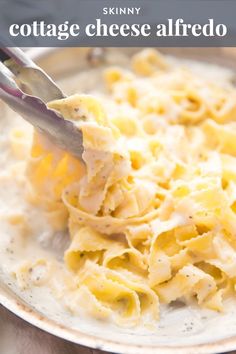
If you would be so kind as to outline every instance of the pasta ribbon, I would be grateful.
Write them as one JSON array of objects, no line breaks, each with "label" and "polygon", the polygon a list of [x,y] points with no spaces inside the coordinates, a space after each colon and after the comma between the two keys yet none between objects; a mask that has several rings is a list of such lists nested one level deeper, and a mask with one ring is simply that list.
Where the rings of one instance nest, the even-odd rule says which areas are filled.
[{"label": "pasta ribbon", "polygon": [[[26,173],[30,184],[31,201],[44,207],[48,219],[55,230],[69,228],[70,244],[63,255],[70,277],[64,277],[62,289],[57,291],[69,310],[79,314],[84,311],[99,319],[113,319],[117,324],[130,326],[159,319],[159,302],[167,304],[179,300],[213,310],[224,311],[224,298],[235,293],[236,261],[236,91],[229,79],[229,75],[219,83],[212,79],[211,70],[205,70],[206,75],[199,74],[199,69],[184,63],[180,64],[152,49],[145,49],[133,55],[129,65],[107,66],[103,73],[105,91],[98,95],[78,94],[48,103],[49,107],[61,113],[64,118],[73,121],[83,134],[83,162],[78,161],[67,153],[54,146],[38,133],[34,133],[32,148]],[[21,144],[21,133],[14,133],[11,139],[14,146]],[[28,264],[21,269],[22,274],[27,272]],[[19,281],[23,284],[26,280],[18,275]]]}]

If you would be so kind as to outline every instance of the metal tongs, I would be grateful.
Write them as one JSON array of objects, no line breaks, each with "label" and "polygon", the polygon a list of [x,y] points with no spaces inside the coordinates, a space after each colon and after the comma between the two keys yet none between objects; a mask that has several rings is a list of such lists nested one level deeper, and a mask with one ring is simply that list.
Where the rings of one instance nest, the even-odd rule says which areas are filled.
[{"label": "metal tongs", "polygon": [[[82,159],[83,148],[82,141],[82,132],[70,121],[65,119],[57,112],[47,107],[46,103],[52,100],[65,98],[66,97],[63,93],[50,77],[27,56],[23,51],[18,48],[5,47],[0,49],[0,53],[1,57],[11,58],[4,63],[0,61],[0,98],[11,108],[31,124],[51,141],[63,149],[71,153],[77,158]],[[27,94],[18,86],[18,82],[27,89]]]}]

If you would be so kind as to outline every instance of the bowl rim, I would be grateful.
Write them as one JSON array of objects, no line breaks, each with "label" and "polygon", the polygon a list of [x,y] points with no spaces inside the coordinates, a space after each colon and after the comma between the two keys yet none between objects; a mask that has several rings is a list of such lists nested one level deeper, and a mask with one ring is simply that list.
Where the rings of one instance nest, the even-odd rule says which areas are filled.
[{"label": "bowl rim", "polygon": [[58,337],[74,343],[80,345],[107,352],[127,354],[143,354],[144,352],[147,354],[196,354],[213,354],[226,352],[234,350],[236,347],[236,335],[223,339],[208,343],[191,345],[171,346],[163,345],[149,345],[151,346],[122,343],[108,338],[104,339],[91,334],[84,333],[78,329],[69,328],[53,320],[48,318],[44,315],[33,309],[25,302],[13,292],[10,294],[1,287],[0,288],[0,304],[16,315],[30,324],[42,330]]}]

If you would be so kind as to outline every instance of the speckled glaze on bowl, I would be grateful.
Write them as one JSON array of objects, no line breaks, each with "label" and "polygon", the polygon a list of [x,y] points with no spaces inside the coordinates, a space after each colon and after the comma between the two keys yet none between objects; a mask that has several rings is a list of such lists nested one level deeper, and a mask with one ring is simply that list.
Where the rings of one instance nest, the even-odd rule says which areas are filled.
[{"label": "speckled glaze on bowl", "polygon": [[[81,318],[74,318],[67,312],[59,306],[51,306],[51,300],[45,301],[46,305],[42,308],[40,299],[36,292],[32,294],[30,299],[12,283],[12,279],[7,272],[4,265],[0,265],[0,303],[15,314],[32,324],[52,334],[78,344],[106,351],[127,354],[139,354],[148,353],[168,354],[172,353],[181,354],[219,353],[236,349],[236,306],[229,304],[229,311],[223,314],[219,314],[181,306],[164,310],[159,326],[158,331],[150,332],[148,330],[119,328],[111,324],[85,320]],[[61,78],[72,75],[74,71],[83,70],[92,65],[100,65],[111,51],[124,52],[128,55],[138,49],[109,48],[104,50],[95,49],[96,51],[86,48],[49,49],[43,48],[29,50],[30,55],[55,79]],[[236,48],[208,48],[174,49],[164,49],[167,53],[199,60],[208,61],[236,69]]]}]

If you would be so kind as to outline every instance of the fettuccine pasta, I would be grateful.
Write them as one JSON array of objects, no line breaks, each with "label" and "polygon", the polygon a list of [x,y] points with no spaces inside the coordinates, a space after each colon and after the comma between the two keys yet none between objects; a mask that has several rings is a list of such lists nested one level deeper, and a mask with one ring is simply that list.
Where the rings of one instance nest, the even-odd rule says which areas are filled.
[{"label": "fettuccine pasta", "polygon": [[132,56],[130,68],[115,66],[107,67],[104,71],[104,81],[107,91],[98,95],[76,94],[67,98],[50,102],[48,106],[74,122],[83,133],[83,161],[78,160],[50,144],[39,133],[35,132],[30,158],[27,169],[27,177],[31,185],[31,202],[43,205],[49,221],[56,230],[69,230],[70,244],[64,255],[64,261],[74,281],[73,290],[67,303],[72,312],[81,304],[91,316],[101,319],[112,318],[119,324],[129,326],[138,324],[143,321],[159,318],[159,307],[161,303],[169,304],[177,300],[212,310],[223,311],[226,297],[235,294],[236,275],[236,90],[229,81],[218,82],[197,74],[185,67],[174,65],[154,49],[145,49]]}]

